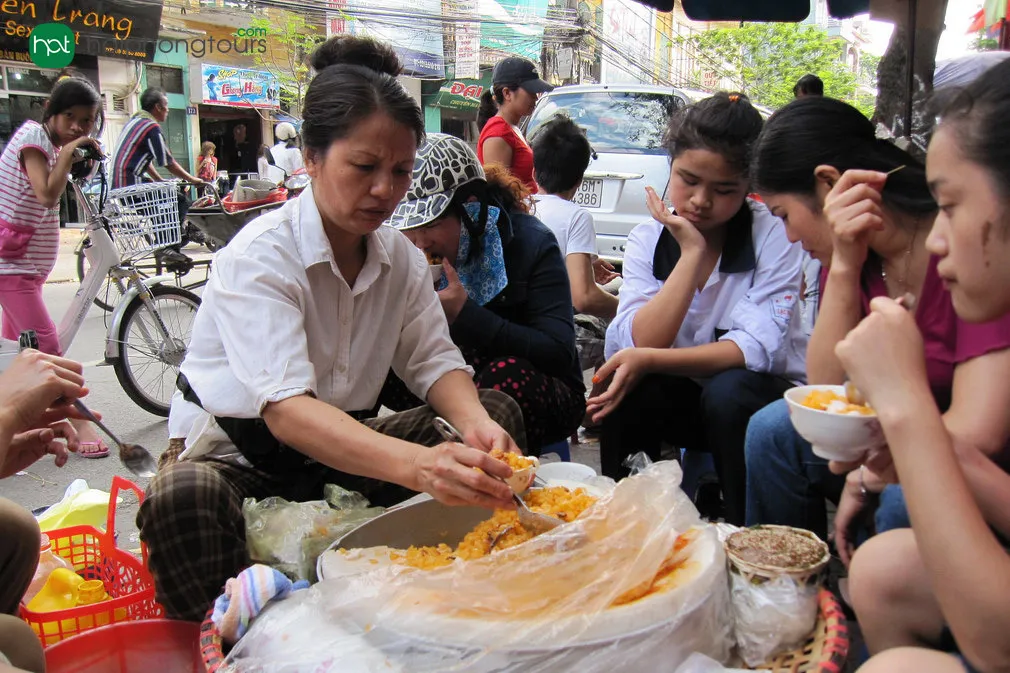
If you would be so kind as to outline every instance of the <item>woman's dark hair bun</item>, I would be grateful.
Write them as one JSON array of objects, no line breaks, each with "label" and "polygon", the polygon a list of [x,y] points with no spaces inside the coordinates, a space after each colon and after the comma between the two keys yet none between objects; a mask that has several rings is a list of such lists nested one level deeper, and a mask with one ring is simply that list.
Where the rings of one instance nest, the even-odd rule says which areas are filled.
[{"label": "woman's dark hair bun", "polygon": [[309,64],[318,72],[330,66],[337,65],[359,66],[394,77],[402,73],[402,65],[397,55],[391,46],[368,37],[342,35],[327,40],[314,51],[310,58]]}]

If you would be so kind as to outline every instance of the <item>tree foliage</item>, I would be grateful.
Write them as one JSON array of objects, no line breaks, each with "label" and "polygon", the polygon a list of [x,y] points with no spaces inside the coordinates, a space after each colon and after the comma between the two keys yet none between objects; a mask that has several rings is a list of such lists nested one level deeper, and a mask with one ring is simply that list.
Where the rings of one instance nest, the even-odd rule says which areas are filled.
[{"label": "tree foliage", "polygon": [[717,64],[755,102],[775,109],[793,100],[793,86],[799,78],[809,72],[823,79],[826,95],[848,101],[868,114],[873,110],[872,98],[858,94],[859,78],[844,61],[846,44],[844,40],[829,37],[826,31],[815,26],[787,23],[749,23],[739,27],[712,30],[680,38],[679,42],[688,44],[694,51],[705,55],[707,64]]},{"label": "tree foliage", "polygon": [[303,16],[292,12],[282,11],[268,18],[254,18],[251,23],[251,29],[265,29],[269,46],[265,53],[256,53],[254,58],[257,66],[266,70],[278,78],[280,86],[280,102],[294,115],[300,114],[302,101],[311,77],[310,69],[307,63],[307,57],[323,39],[318,30]]},{"label": "tree foliage", "polygon": [[993,51],[999,49],[999,42],[996,38],[990,37],[985,29],[981,29],[977,34],[968,47],[969,50],[981,52],[986,51]]}]

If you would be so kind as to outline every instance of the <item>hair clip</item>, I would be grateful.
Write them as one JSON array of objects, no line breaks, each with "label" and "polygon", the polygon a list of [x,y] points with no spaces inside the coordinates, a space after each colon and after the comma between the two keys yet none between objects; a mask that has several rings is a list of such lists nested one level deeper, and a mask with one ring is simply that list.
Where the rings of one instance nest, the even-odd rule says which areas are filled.
[{"label": "hair clip", "polygon": [[735,103],[739,101],[740,96],[737,94],[729,94],[728,97],[730,102],[731,102]]}]

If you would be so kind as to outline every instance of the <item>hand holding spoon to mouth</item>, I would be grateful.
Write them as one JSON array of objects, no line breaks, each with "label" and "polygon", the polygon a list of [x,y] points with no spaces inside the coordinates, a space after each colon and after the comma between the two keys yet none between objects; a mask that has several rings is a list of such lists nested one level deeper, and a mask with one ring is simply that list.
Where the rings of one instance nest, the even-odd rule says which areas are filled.
[{"label": "hand holding spoon to mouth", "polygon": [[[855,405],[864,406],[868,403],[863,395],[851,381],[847,380],[844,385],[845,394],[849,403]],[[905,308],[909,311],[914,311],[916,300],[915,296],[910,293],[906,293],[896,300],[897,303]]]}]

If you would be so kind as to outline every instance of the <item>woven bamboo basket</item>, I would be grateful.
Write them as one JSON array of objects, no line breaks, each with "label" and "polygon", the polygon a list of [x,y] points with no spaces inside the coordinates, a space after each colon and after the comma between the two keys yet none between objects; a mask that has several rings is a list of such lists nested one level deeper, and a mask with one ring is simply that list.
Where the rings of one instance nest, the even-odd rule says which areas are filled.
[{"label": "woven bamboo basket", "polygon": [[830,552],[827,544],[813,533],[807,530],[785,526],[771,525],[764,525],[759,528],[788,532],[797,534],[816,542],[822,550],[821,558],[815,563],[801,568],[785,569],[778,567],[748,562],[733,552],[727,543],[725,548],[731,571],[739,574],[749,581],[756,584],[784,575],[790,577],[802,586],[821,584],[823,573],[830,559]]}]

